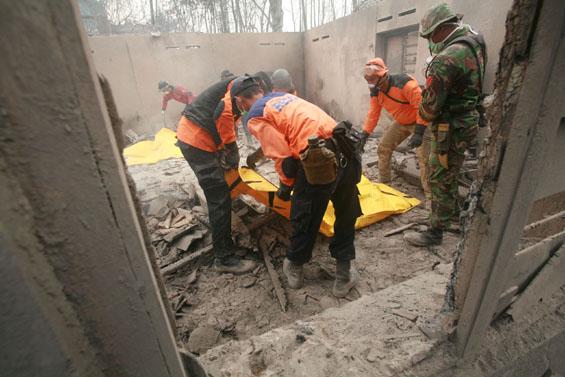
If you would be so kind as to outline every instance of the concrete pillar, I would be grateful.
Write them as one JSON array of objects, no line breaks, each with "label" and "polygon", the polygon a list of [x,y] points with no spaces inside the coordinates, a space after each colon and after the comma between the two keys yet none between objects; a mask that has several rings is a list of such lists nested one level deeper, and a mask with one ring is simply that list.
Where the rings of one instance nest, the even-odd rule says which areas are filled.
[{"label": "concrete pillar", "polygon": [[10,376],[165,376],[184,377],[183,370],[164,302],[158,292],[155,278],[141,234],[123,168],[90,57],[84,47],[85,38],[74,1],[24,0],[18,1],[0,0],[0,88],[0,254],[0,374]]}]

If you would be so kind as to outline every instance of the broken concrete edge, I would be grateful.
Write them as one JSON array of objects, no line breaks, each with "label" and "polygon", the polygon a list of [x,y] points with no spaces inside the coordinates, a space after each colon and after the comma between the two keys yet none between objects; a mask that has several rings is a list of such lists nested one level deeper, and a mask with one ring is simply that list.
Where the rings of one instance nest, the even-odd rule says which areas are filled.
[{"label": "broken concrete edge", "polygon": [[451,266],[446,264],[445,268],[440,268],[346,304],[341,307],[331,308],[317,315],[242,341],[232,341],[210,350],[199,358],[210,375],[250,376],[262,373],[280,376],[336,376],[349,375],[355,370],[355,375],[392,375],[407,369],[430,356],[433,349],[446,339],[429,339],[420,328],[430,323],[441,310]]}]

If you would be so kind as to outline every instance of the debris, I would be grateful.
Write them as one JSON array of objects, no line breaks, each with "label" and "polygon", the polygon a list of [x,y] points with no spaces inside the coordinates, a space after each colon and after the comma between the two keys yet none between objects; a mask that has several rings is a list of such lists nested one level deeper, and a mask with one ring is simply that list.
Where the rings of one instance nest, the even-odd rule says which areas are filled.
[{"label": "debris", "polygon": [[197,279],[197,273],[199,266],[197,266],[189,275],[187,279],[186,286],[193,284]]},{"label": "debris", "polygon": [[259,244],[259,248],[263,256],[265,264],[267,268],[270,277],[278,300],[281,306],[282,311],[285,312],[287,305],[287,301],[284,290],[282,287],[279,276],[273,266],[271,258],[270,253],[276,244],[276,240],[269,240],[272,242],[269,242],[268,237],[261,237]]},{"label": "debris", "polygon": [[191,333],[188,342],[187,346],[190,351],[199,355],[205,353],[209,349],[213,347],[217,342],[220,336],[220,332],[212,326],[208,325],[200,325]]},{"label": "debris", "polygon": [[166,242],[171,243],[180,237],[191,231],[196,225],[197,224],[191,224],[193,225],[187,227],[183,229],[177,229],[169,233],[162,238],[166,241]]},{"label": "debris", "polygon": [[253,276],[248,276],[243,278],[240,285],[244,288],[249,288],[256,284],[257,278]]},{"label": "debris", "polygon": [[403,225],[388,232],[384,234],[384,237],[388,237],[402,232],[413,227],[414,226],[418,224],[414,223],[408,223],[410,224]]},{"label": "debris", "polygon": [[163,277],[183,267],[202,256],[207,254],[211,254],[213,250],[213,245],[208,245],[202,249],[187,256],[161,269],[161,273]]},{"label": "debris", "polygon": [[196,231],[190,234],[183,235],[183,236],[179,238],[174,242],[173,246],[180,250],[185,251],[187,251],[194,241],[197,240],[201,239],[204,237],[204,233],[202,231],[196,230]]},{"label": "debris", "polygon": [[277,213],[272,212],[267,215],[262,217],[260,217],[248,225],[247,224],[247,229],[251,232],[256,229],[259,228],[268,223],[277,217]]},{"label": "debris", "polygon": [[402,318],[404,318],[412,322],[416,322],[419,316],[416,314],[406,311],[400,309],[396,309],[391,312],[391,313]]}]

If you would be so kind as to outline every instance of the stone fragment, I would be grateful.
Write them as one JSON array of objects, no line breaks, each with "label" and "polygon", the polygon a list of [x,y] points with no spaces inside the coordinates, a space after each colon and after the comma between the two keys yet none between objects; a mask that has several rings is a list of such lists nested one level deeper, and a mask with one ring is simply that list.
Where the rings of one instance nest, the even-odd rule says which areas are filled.
[{"label": "stone fragment", "polygon": [[201,325],[191,332],[188,342],[188,347],[190,351],[197,354],[201,354],[205,353],[208,349],[212,348],[217,342],[221,333],[213,327],[209,325]]}]

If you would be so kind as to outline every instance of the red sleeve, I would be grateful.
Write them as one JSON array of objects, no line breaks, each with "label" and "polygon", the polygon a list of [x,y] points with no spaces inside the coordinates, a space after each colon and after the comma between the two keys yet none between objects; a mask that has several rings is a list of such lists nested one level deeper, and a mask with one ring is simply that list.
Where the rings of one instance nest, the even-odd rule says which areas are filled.
[{"label": "red sleeve", "polygon": [[403,89],[403,93],[404,97],[408,100],[410,104],[414,109],[416,113],[416,123],[427,126],[428,122],[427,122],[420,117],[419,110],[420,105],[422,97],[422,91],[420,87],[417,82],[414,80],[409,82],[405,85]]},{"label": "red sleeve", "polygon": [[172,93],[168,93],[164,95],[162,101],[162,110],[166,110],[167,108],[168,102],[172,97]]},{"label": "red sleeve", "polygon": [[287,142],[285,136],[278,130],[265,118],[259,117],[249,119],[248,128],[251,134],[258,139],[260,143],[265,156],[274,160],[275,162],[275,168],[279,176],[280,181],[284,184],[291,186],[294,184],[294,180],[285,176],[282,169],[282,161],[286,158],[292,156],[291,148]]},{"label": "red sleeve", "polygon": [[225,99],[223,99],[224,103],[224,108],[221,114],[216,121],[216,127],[223,145],[228,144],[235,142],[237,138],[235,131],[235,123],[233,119],[233,115],[231,109],[231,102],[228,106]]},{"label": "red sleeve", "polygon": [[378,96],[372,96],[370,102],[370,108],[367,114],[365,122],[363,128],[364,131],[370,134],[373,132],[376,127],[379,120],[382,109],[382,105],[378,101]]}]

